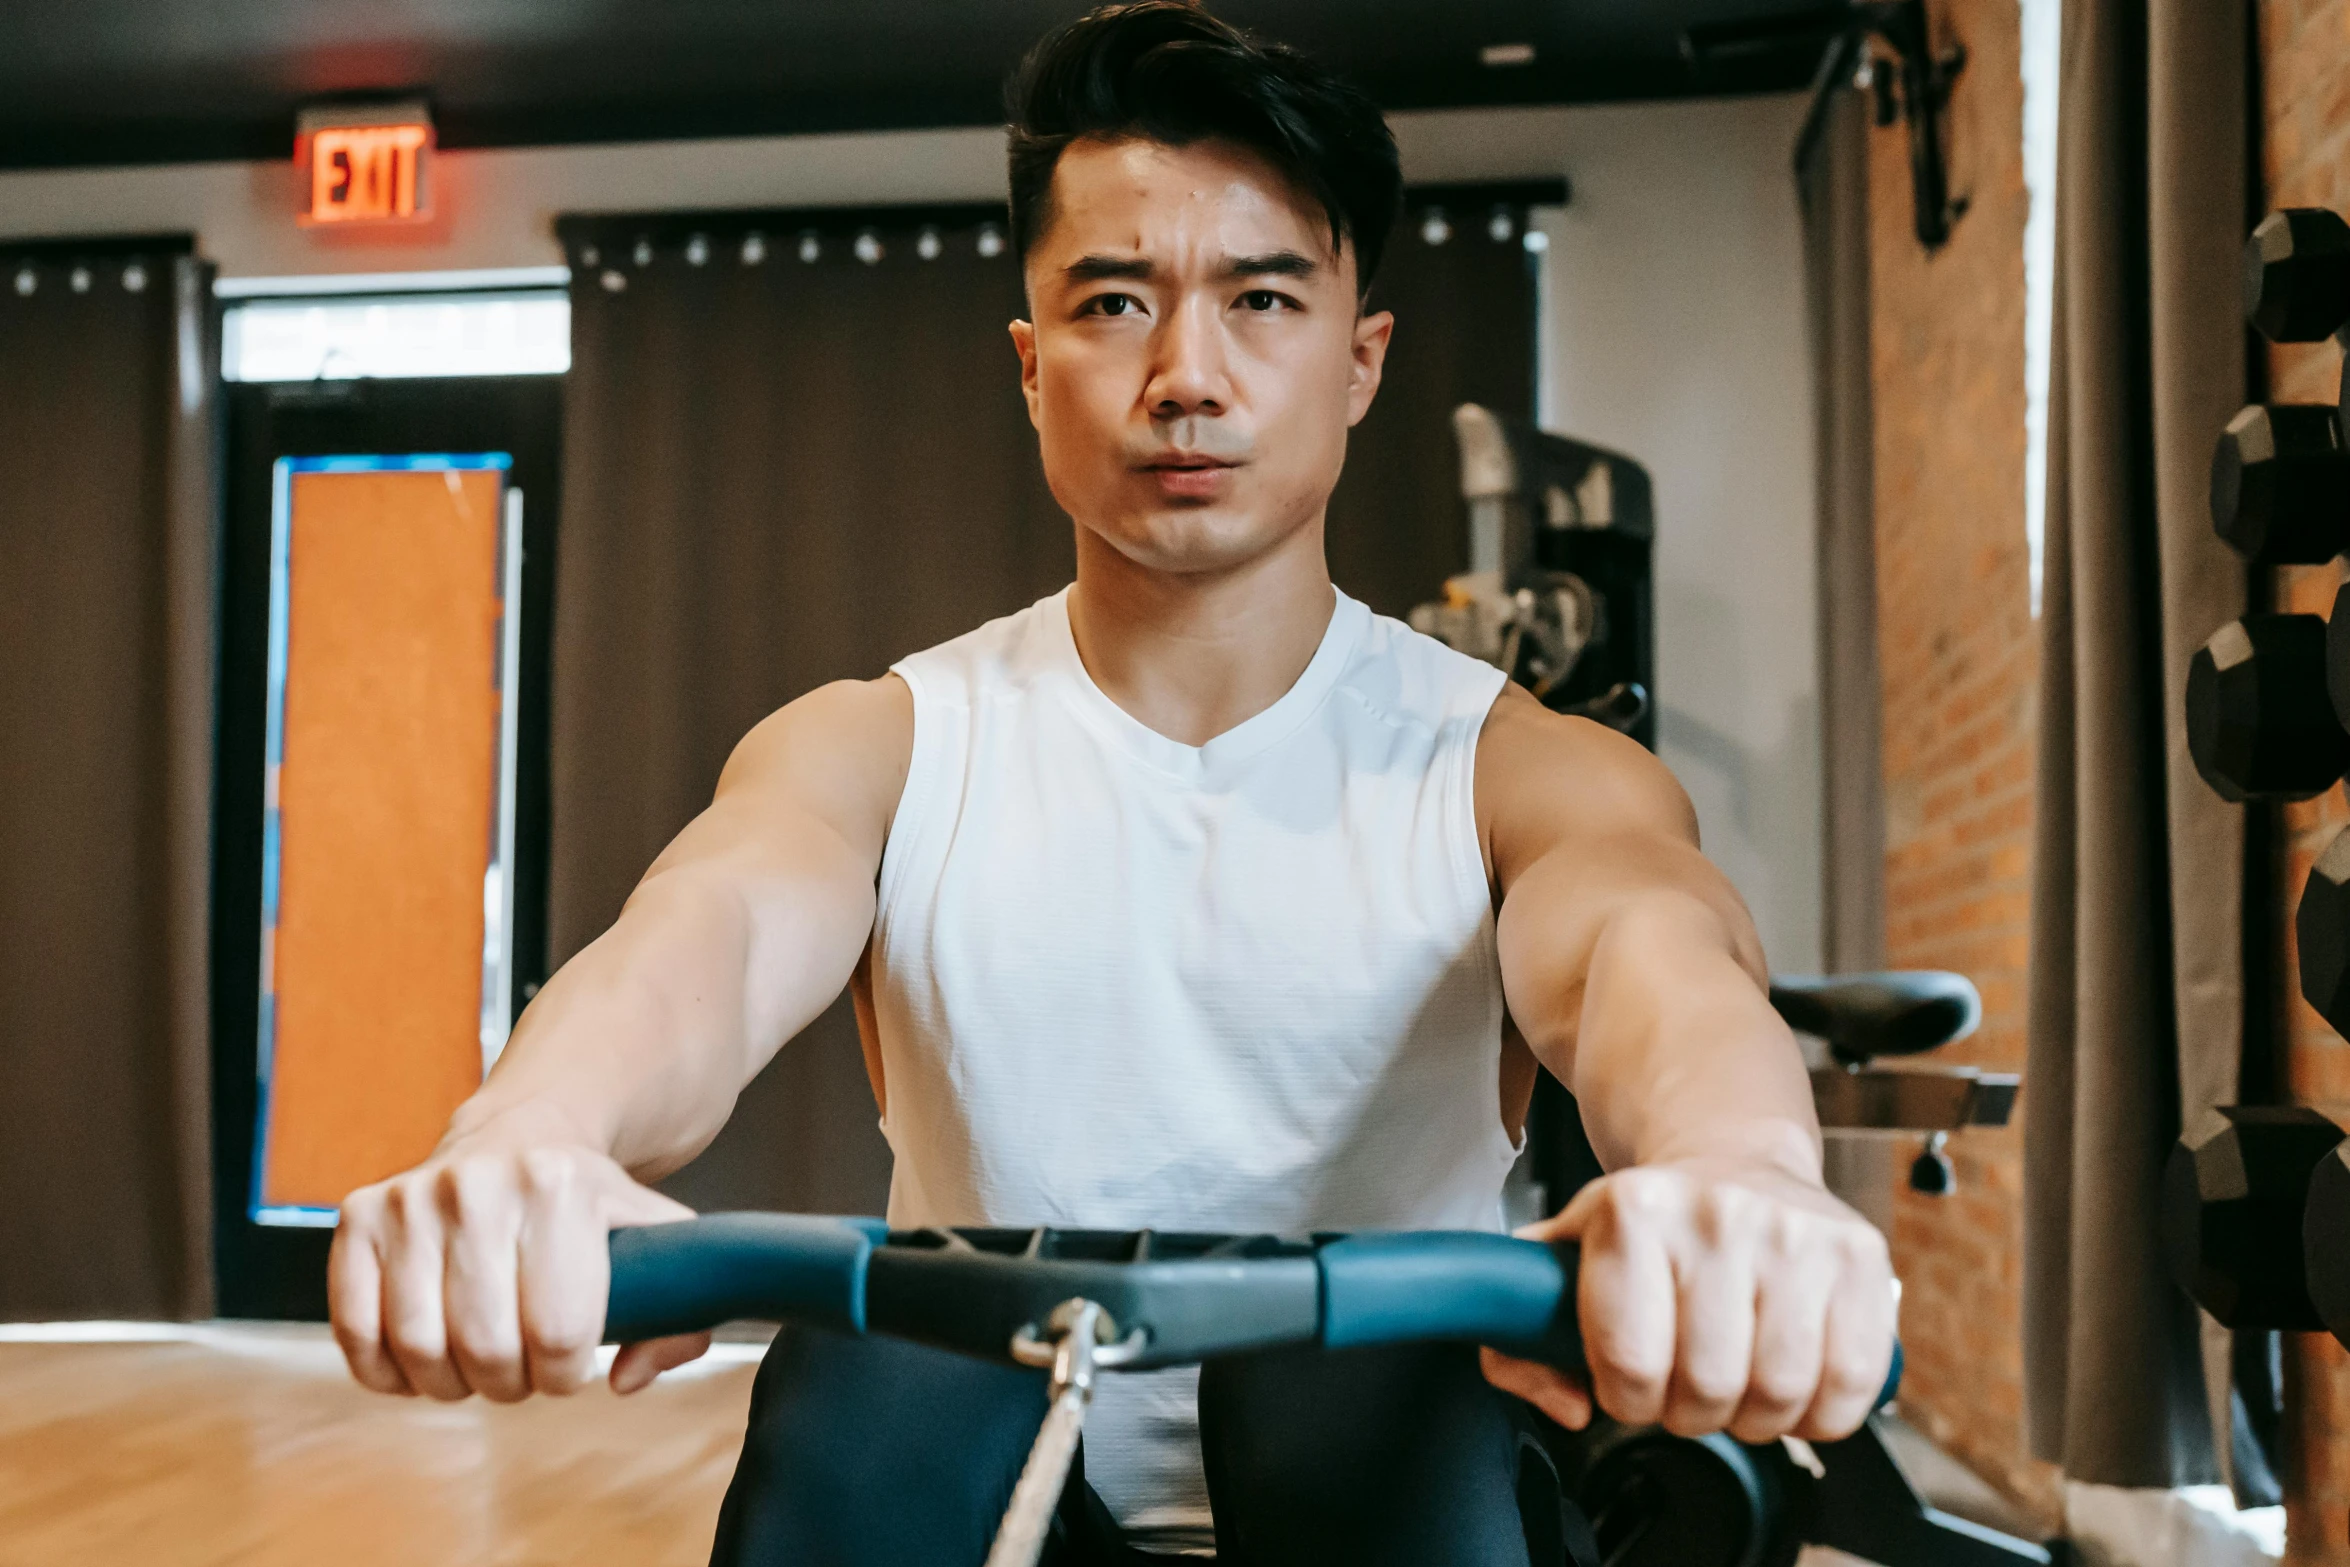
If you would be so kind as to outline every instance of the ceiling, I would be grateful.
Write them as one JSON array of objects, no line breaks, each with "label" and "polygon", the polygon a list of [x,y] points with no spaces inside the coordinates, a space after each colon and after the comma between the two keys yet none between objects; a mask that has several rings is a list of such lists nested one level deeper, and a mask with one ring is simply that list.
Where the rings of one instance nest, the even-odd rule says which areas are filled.
[{"label": "ceiling", "polygon": [[[1050,26],[1084,8],[1078,0],[7,0],[0,4],[0,168],[288,156],[296,105],[336,95],[424,95],[432,104],[442,146],[463,147],[992,123],[1000,119],[1000,81],[1025,48]],[[1792,89],[1805,84],[1847,0],[1214,0],[1218,13],[1308,49],[1361,82],[1390,109],[1590,101]],[[1498,44],[1532,44],[1532,63],[1487,67],[1479,51]]]}]

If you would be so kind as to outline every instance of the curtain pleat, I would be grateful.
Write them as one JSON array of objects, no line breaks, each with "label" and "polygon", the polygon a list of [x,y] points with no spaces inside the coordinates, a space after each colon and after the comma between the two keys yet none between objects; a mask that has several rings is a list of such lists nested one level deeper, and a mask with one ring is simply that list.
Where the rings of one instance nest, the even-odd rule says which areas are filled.
[{"label": "curtain pleat", "polygon": [[[1883,693],[1878,654],[1868,158],[1869,100],[1861,91],[1839,91],[1827,101],[1821,131],[1797,174],[1805,224],[1805,259],[1816,423],[1817,551],[1822,763],[1822,925],[1824,966],[1832,973],[1882,969],[1885,943],[1885,819],[1882,732]],[[1825,1172],[1831,1190],[1889,1233],[1898,1148],[1880,1138],[1830,1138],[1824,1146]]]},{"label": "curtain pleat", "polygon": [[2157,1215],[2161,1171],[2184,1116],[2235,1098],[2243,1009],[2243,822],[2196,778],[2183,741],[2183,683],[2190,652],[2244,605],[2244,571],[2212,537],[2204,489],[2212,440],[2243,398],[2245,365],[2234,262],[2243,238],[2244,17],[2237,0],[2067,0],[2064,14],[2039,763],[2026,1128],[2025,1322],[2028,1412],[2033,1449],[2078,1481],[2154,1488],[2212,1480],[2218,1472],[2200,1321],[2161,1263]]},{"label": "curtain pleat", "polygon": [[210,1312],[207,956],[216,530],[216,365],[208,268],[182,254],[45,246],[37,253],[0,252],[0,1318],[193,1317]]}]

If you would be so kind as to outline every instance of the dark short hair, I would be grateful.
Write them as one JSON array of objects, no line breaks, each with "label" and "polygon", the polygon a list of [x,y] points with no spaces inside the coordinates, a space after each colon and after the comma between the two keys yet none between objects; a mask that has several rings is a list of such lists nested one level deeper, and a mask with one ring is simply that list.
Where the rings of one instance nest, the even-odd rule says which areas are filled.
[{"label": "dark short hair", "polygon": [[1393,136],[1371,98],[1290,47],[1257,39],[1183,0],[1135,0],[1100,7],[1046,35],[1007,82],[1009,202],[1014,242],[1022,258],[1051,221],[1051,180],[1061,152],[1076,140],[1138,138],[1178,147],[1209,139],[1231,142],[1258,154],[1325,211],[1334,248],[1353,247],[1359,291],[1367,292],[1401,203],[1401,175]]}]

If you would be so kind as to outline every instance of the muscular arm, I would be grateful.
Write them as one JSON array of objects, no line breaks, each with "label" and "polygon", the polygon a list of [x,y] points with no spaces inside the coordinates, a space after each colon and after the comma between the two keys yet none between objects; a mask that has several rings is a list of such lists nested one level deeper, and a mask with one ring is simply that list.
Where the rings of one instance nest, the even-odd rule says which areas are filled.
[{"label": "muscular arm", "polygon": [[[841,992],[870,936],[881,850],[909,766],[912,699],[900,680],[823,687],[768,718],[736,748],[712,803],[656,860],[611,929],[572,959],[533,1000],[484,1086],[457,1111],[443,1140],[424,1164],[346,1197],[329,1264],[330,1303],[337,1336],[357,1380],[380,1391],[459,1399],[475,1391],[500,1400],[576,1389],[592,1374],[608,1279],[605,1235],[612,1226],[685,1216],[683,1207],[641,1185],[686,1163],[718,1133],[742,1088],[776,1050]],[[613,1386],[626,1392],[706,1348],[707,1336],[630,1346],[613,1365]]]},{"label": "muscular arm", "polygon": [[1536,1367],[1491,1356],[1494,1378],[1580,1426],[1593,1396],[1617,1418],[1692,1432],[1726,1427],[1743,1440],[1844,1435],[1863,1418],[1890,1355],[1891,1295],[1882,1237],[1820,1187],[1820,1136],[1799,1051],[1767,999],[1764,954],[1741,899],[1699,850],[1694,812],[1668,771],[1639,746],[1594,724],[1554,716],[1513,686],[1498,701],[1481,736],[1476,769],[1480,824],[1501,901],[1498,934],[1505,992],[1513,1022],[1538,1059],[1573,1090],[1606,1175],[1539,1231],[1584,1242],[1581,1307],[1592,1372],[1589,1391]]},{"label": "muscular arm", "polygon": [[895,677],[822,687],[770,716],[738,744],[712,802],[655,860],[612,927],[568,962],[532,1002],[486,1084],[453,1118],[448,1140],[459,1143],[519,1114],[554,1124],[648,1180],[684,1165],[717,1134],[741,1089],[780,1047],[838,997],[865,947],[875,910],[875,881],[887,829],[906,775],[912,732],[911,696]]}]

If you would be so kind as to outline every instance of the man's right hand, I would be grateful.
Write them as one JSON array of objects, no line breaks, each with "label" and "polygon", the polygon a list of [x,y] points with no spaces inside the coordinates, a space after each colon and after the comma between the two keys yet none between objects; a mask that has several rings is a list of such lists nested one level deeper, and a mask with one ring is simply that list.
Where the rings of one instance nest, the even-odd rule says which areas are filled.
[{"label": "man's right hand", "polygon": [[[374,1391],[458,1401],[475,1392],[504,1403],[538,1392],[568,1395],[593,1378],[609,1286],[608,1233],[614,1228],[691,1218],[692,1210],[638,1183],[608,1156],[579,1144],[464,1140],[446,1145],[419,1167],[353,1193],[344,1201],[329,1263],[330,1306],[336,1336],[357,1381]],[[615,1392],[630,1393],[707,1351],[710,1336],[702,1333],[626,1345],[613,1362],[609,1380]]]}]

